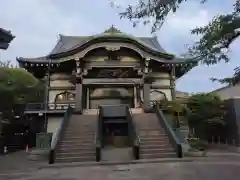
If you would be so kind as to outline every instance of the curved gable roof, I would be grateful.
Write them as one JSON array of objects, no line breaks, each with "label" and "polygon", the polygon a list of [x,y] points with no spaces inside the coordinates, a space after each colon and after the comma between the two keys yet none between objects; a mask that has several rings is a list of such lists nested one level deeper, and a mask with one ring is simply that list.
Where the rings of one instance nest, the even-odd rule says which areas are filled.
[{"label": "curved gable roof", "polygon": [[161,46],[158,41],[156,36],[152,37],[136,37],[122,33],[102,33],[102,34],[91,36],[68,36],[60,35],[60,38],[56,45],[49,55],[51,56],[61,54],[63,54],[81,47],[95,40],[114,39],[133,41],[138,44],[147,49],[156,53],[161,53],[166,54],[166,52]]},{"label": "curved gable roof", "polygon": [[160,45],[156,36],[150,37],[137,37],[123,33],[117,29],[112,26],[112,27],[102,33],[96,35],[90,36],[67,36],[61,35],[56,45],[51,52],[47,55],[43,57],[33,58],[24,58],[20,57],[16,59],[19,62],[26,62],[41,63],[45,63],[49,62],[54,59],[51,63],[57,63],[60,61],[54,61],[60,58],[66,56],[73,55],[87,47],[95,43],[108,42],[123,42],[132,43],[140,48],[145,51],[146,51],[154,56],[159,56],[160,58],[165,57],[162,59],[171,60],[172,64],[184,63],[188,64],[188,60],[184,58],[177,58],[173,55],[166,52]]}]

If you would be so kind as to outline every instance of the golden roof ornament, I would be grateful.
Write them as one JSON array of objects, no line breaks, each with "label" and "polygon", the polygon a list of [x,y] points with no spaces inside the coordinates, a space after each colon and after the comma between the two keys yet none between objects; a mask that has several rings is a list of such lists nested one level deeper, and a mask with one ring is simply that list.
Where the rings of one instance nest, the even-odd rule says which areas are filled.
[{"label": "golden roof ornament", "polygon": [[120,30],[116,28],[112,25],[109,29],[105,30],[104,33],[121,33],[121,31]]}]

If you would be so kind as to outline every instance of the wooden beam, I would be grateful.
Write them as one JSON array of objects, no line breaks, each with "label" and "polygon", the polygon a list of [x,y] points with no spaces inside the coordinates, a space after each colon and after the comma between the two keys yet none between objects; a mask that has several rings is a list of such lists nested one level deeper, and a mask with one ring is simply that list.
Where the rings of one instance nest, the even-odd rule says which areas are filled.
[{"label": "wooden beam", "polygon": [[172,89],[171,85],[156,85],[152,84],[151,87],[153,89],[160,89],[158,90],[163,89]]},{"label": "wooden beam", "polygon": [[74,86],[60,86],[56,87],[49,87],[49,90],[74,90],[77,88]]}]

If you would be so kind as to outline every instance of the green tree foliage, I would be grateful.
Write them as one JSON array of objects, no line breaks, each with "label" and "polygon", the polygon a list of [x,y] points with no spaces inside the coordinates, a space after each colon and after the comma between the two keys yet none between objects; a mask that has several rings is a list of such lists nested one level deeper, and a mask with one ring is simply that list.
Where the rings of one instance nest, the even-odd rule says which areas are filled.
[{"label": "green tree foliage", "polygon": [[212,136],[219,136],[225,125],[224,116],[225,111],[224,108],[224,104],[222,100],[217,96],[213,94],[209,94],[201,93],[203,94],[198,94],[194,95],[189,98],[187,103],[187,107],[189,110],[187,115],[190,128],[194,129],[197,136],[204,139],[208,139],[210,140]]},{"label": "green tree foliage", "polygon": [[[224,14],[219,15],[213,18],[211,22],[206,25],[202,27],[198,27],[192,30],[191,33],[200,36],[200,40],[195,43],[194,45],[189,47],[186,55],[198,60],[207,65],[215,64],[221,61],[229,62],[229,58],[228,53],[230,49],[230,46],[234,40],[240,37],[240,0],[233,0],[233,7],[231,12]],[[191,1],[189,0],[138,0],[138,3],[134,6],[130,5],[122,12],[120,13],[120,17],[129,19],[132,21],[134,26],[141,21],[145,24],[147,24],[153,20],[152,31],[153,32],[160,28],[164,22],[169,13],[175,13],[181,4]],[[235,84],[240,80],[240,67],[236,67],[234,76],[219,80],[213,78],[214,81],[218,80],[222,83]],[[197,0],[201,3],[205,3],[212,0]]]},{"label": "green tree foliage", "polygon": [[11,66],[11,64],[7,62],[3,63],[1,63],[0,72],[0,110],[8,114],[8,113],[11,114],[13,107],[14,109],[15,104],[25,104],[29,102],[41,102],[43,98],[43,84],[36,79],[33,75],[29,73],[25,70],[24,69]]}]

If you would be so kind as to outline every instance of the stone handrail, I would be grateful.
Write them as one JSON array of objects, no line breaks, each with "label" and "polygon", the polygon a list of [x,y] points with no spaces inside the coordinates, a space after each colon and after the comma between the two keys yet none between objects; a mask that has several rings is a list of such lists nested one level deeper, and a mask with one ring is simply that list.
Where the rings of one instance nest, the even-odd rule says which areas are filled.
[{"label": "stone handrail", "polygon": [[100,106],[98,107],[97,124],[97,132],[95,134],[95,148],[96,160],[98,163],[101,159],[101,149],[103,144],[102,141],[102,122],[103,124],[102,119],[102,110]]},{"label": "stone handrail", "polygon": [[136,127],[134,123],[132,118],[132,114],[130,109],[127,105],[126,108],[126,119],[128,123],[129,136],[130,136],[132,148],[133,155],[135,159],[140,159],[140,140],[139,136],[138,136],[136,131]]},{"label": "stone handrail", "polygon": [[156,106],[156,114],[158,118],[159,122],[159,123],[165,130],[170,140],[170,141],[174,148],[177,154],[177,157],[182,158],[183,156],[182,144],[181,143],[179,139],[176,135],[168,121],[166,119],[162,111],[159,107],[160,106]]}]

